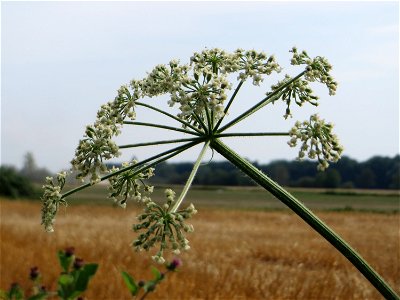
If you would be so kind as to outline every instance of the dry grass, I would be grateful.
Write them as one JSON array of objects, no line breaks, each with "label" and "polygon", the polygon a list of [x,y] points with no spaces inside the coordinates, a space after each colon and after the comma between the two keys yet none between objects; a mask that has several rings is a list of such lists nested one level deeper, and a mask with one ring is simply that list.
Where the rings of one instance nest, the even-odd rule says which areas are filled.
[{"label": "dry grass", "polygon": [[[192,249],[181,257],[184,264],[179,272],[172,274],[149,299],[380,299],[379,293],[332,247],[295,216],[286,212],[254,212],[201,209],[193,221],[196,231],[189,237]],[[5,289],[15,280],[26,287],[31,286],[28,278],[29,268],[35,265],[42,271],[45,285],[54,289],[59,269],[55,251],[71,245],[75,246],[78,255],[87,261],[100,263],[100,267],[86,294],[88,299],[130,299],[119,274],[119,270],[127,270],[137,278],[149,279],[151,262],[148,255],[133,252],[129,245],[135,235],[130,229],[137,212],[131,209],[124,210],[102,206],[72,206],[58,216],[56,227],[56,233],[46,234],[40,226],[40,203],[34,203],[2,200],[1,205],[1,233],[0,288]],[[325,213],[319,214],[324,221],[340,234],[369,261],[372,266],[400,293],[399,248],[399,215],[356,213]]]}]

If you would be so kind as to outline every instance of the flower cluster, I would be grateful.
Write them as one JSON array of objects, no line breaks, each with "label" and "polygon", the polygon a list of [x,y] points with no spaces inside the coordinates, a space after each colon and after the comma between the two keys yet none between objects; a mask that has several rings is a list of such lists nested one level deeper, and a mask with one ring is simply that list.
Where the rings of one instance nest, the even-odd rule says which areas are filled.
[{"label": "flower cluster", "polygon": [[331,123],[327,123],[322,119],[319,118],[317,114],[311,116],[309,121],[299,122],[298,120],[288,134],[292,137],[288,143],[291,147],[297,146],[298,140],[302,142],[298,157],[298,159],[303,159],[306,155],[307,151],[309,159],[313,159],[317,158],[319,163],[317,168],[322,171],[329,167],[329,162],[336,162],[339,160],[343,150],[336,135],[332,133],[333,126]]},{"label": "flower cluster", "polygon": [[147,77],[141,80],[132,80],[130,85],[133,90],[141,91],[142,97],[146,96],[151,97],[157,96],[163,94],[180,92],[182,84],[188,80],[188,76],[187,75],[190,68],[187,64],[180,65],[178,60],[171,60],[167,66],[162,64],[158,65],[149,73]]},{"label": "flower cluster", "polygon": [[168,188],[165,192],[167,198],[167,202],[161,206],[146,197],[143,201],[146,206],[143,213],[136,218],[142,223],[132,226],[135,232],[142,230],[146,232],[140,234],[136,240],[132,244],[136,251],[144,250],[148,251],[149,249],[157,244],[160,244],[160,248],[156,255],[152,257],[154,261],[162,264],[166,261],[163,257],[163,250],[171,249],[176,254],[180,253],[180,250],[186,250],[190,249],[188,244],[189,242],[185,237],[184,232],[193,232],[193,226],[184,223],[185,220],[198,212],[191,203],[186,209],[172,211],[171,209],[176,200],[175,199],[175,192]]},{"label": "flower cluster", "polygon": [[141,81],[132,81],[130,86],[134,89],[140,89],[143,96],[154,96],[165,93],[170,93],[169,105],[172,106],[178,104],[181,112],[177,116],[197,126],[198,126],[200,121],[205,123],[207,113],[211,115],[211,118],[217,120],[223,116],[223,104],[227,97],[227,91],[231,89],[231,85],[227,79],[227,74],[240,71],[239,79],[244,80],[248,77],[253,77],[253,83],[258,85],[262,80],[262,75],[271,73],[280,69],[273,56],[268,57],[263,53],[259,53],[255,51],[246,51],[239,49],[231,54],[219,49],[215,48],[205,50],[192,56],[190,65],[180,65],[178,61],[172,61],[167,65],[158,65],[146,78]]},{"label": "flower cluster", "polygon": [[293,54],[291,61],[291,65],[298,65],[305,64],[307,65],[305,77],[309,82],[317,81],[322,83],[326,85],[329,91],[330,96],[336,94],[337,83],[329,73],[332,69],[332,66],[325,57],[318,56],[312,59],[308,56],[307,52],[303,50],[303,51],[299,53],[296,47],[293,47],[291,51]]},{"label": "flower cluster", "polygon": [[274,71],[279,73],[281,70],[281,68],[273,55],[268,57],[264,52],[258,52],[254,50],[246,51],[242,49],[235,50],[235,54],[238,58],[238,68],[240,71],[238,79],[243,80],[247,79],[250,76],[253,80],[253,85],[259,85],[263,80],[262,75],[270,75]]},{"label": "flower cluster", "polygon": [[75,152],[75,156],[71,162],[73,169],[79,171],[76,177],[83,180],[86,176],[90,175],[90,182],[94,184],[100,181],[100,174],[107,172],[107,168],[102,160],[107,160],[120,155],[118,147],[112,139],[116,135],[120,134],[120,128],[126,118],[135,119],[136,116],[134,108],[135,101],[140,97],[140,93],[135,89],[132,93],[127,86],[124,85],[119,88],[118,93],[114,100],[102,105],[100,109],[97,113],[97,118],[94,124],[86,127],[84,139],[81,139]]},{"label": "flower cluster", "polygon": [[46,183],[43,187],[44,191],[42,198],[42,224],[47,232],[54,232],[53,225],[55,221],[55,216],[58,210],[60,204],[67,205],[67,204],[64,198],[62,198],[61,190],[62,190],[65,184],[66,176],[66,172],[62,172],[57,174],[57,184],[55,184],[52,177],[46,177]]},{"label": "flower cluster", "polygon": [[[154,175],[154,168],[149,168],[142,172],[138,172],[135,168],[132,168],[119,174],[109,178],[110,185],[109,186],[109,197],[111,198],[122,207],[125,208],[127,199],[131,197],[139,202],[142,198],[142,192],[149,194],[153,192],[153,186],[145,184],[144,180],[148,179]],[[138,161],[134,160],[129,163],[123,163],[122,166],[124,168],[134,167]],[[113,173],[120,169],[113,167],[110,171]]]},{"label": "flower cluster", "polygon": [[298,106],[302,106],[306,102],[318,107],[318,96],[314,95],[312,89],[311,89],[307,80],[299,79],[289,83],[292,79],[289,75],[285,75],[284,79],[276,84],[271,86],[272,91],[267,93],[267,97],[284,86],[285,86],[276,97],[277,99],[281,98],[285,102],[287,106],[286,111],[284,116],[286,120],[291,115],[290,106],[293,100]]},{"label": "flower cluster", "polygon": [[119,156],[119,150],[117,145],[111,139],[113,135],[113,131],[109,126],[105,126],[100,123],[97,123],[93,126],[87,126],[84,139],[80,140],[79,144],[76,150],[74,159],[71,162],[74,169],[79,171],[77,178],[82,180],[90,174],[91,176],[90,180],[92,184],[96,183],[100,181],[99,173],[108,171],[103,162],[103,160],[118,156]]},{"label": "flower cluster", "polygon": [[107,168],[103,161],[120,155],[119,150],[112,138],[120,133],[120,129],[126,118],[135,119],[135,102],[140,98],[157,96],[163,94],[170,94],[169,106],[178,104],[180,111],[178,117],[206,131],[200,124],[212,127],[215,121],[224,116],[224,102],[231,87],[230,83],[227,79],[228,74],[238,72],[238,79],[244,81],[248,78],[252,78],[253,84],[258,85],[263,81],[262,76],[281,71],[273,56],[268,56],[264,53],[253,50],[247,51],[239,49],[232,53],[228,53],[220,49],[215,48],[205,50],[199,53],[194,53],[189,64],[181,64],[175,59],[164,65],[157,65],[143,80],[132,80],[129,85],[121,86],[115,99],[102,106],[97,114],[97,118],[94,124],[87,126],[84,138],[80,141],[75,153],[75,157],[71,162],[74,169],[78,171],[77,179],[83,179],[90,175],[90,182],[94,184],[100,180],[100,174],[106,172]]}]

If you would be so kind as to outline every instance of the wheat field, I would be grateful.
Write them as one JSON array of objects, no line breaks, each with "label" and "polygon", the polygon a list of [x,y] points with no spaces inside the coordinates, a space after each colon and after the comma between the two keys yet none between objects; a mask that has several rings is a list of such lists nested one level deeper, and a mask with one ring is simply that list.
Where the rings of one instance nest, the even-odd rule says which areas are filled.
[{"label": "wheat field", "polygon": [[[315,233],[298,217],[287,211],[251,211],[202,208],[192,221],[196,231],[188,236],[192,249],[180,255],[183,263],[179,271],[169,275],[147,299],[382,299],[366,279],[328,243]],[[56,289],[56,279],[60,271],[55,252],[68,246],[75,246],[76,255],[87,261],[99,263],[99,269],[85,294],[86,299],[130,299],[129,292],[125,287],[120,275],[121,270],[129,271],[136,279],[150,279],[152,262],[149,253],[135,253],[129,245],[136,235],[130,230],[138,211],[131,206],[124,210],[110,206],[78,205],[70,206],[65,210],[60,211],[56,224],[56,231],[51,234],[44,232],[40,225],[40,202],[12,201],[2,199],[1,203],[1,228],[0,289],[7,289],[12,282],[17,282],[25,288],[31,287],[28,277],[30,267],[38,266],[43,276],[43,284],[50,289]],[[399,246],[399,215],[352,212],[319,212],[319,216],[330,226],[347,240],[388,282],[396,291],[400,293]]]}]

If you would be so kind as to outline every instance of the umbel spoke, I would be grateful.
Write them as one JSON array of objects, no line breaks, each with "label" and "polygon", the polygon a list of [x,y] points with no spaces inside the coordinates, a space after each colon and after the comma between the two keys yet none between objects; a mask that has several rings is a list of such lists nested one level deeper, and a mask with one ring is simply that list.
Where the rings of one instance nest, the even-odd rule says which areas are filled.
[{"label": "umbel spoke", "polygon": [[152,123],[143,122],[129,121],[124,121],[123,124],[132,125],[143,126],[152,127],[169,130],[174,131],[181,132],[193,135],[199,136],[203,135],[201,134],[200,133],[187,130],[186,129],[169,126]]},{"label": "umbel spoke", "polygon": [[288,136],[289,134],[289,132],[265,132],[255,133],[251,133],[247,132],[249,133],[227,133],[215,134],[214,136],[215,138],[234,137],[249,137],[268,136]]},{"label": "umbel spoke", "polygon": [[303,76],[306,72],[305,70],[298,75],[290,80],[285,84],[280,87],[271,93],[255,105],[234,119],[217,131],[218,133],[222,132],[241,121],[248,117],[266,105],[270,103],[275,101],[280,97],[279,93],[285,88]]},{"label": "umbel spoke", "polygon": [[[202,142],[200,138],[198,141],[194,141],[172,149],[163,152],[137,163],[138,164],[131,165],[106,175],[100,178],[100,182],[122,173],[132,169],[140,167],[136,173],[138,174],[158,164],[171,158],[192,147]],[[63,194],[61,198],[65,198],[70,195],[93,185],[92,183],[87,183],[69,191]]]},{"label": "umbel spoke", "polygon": [[141,106],[146,107],[152,110],[156,111],[169,117],[179,122],[185,126],[190,128],[200,134],[202,134],[202,133],[199,129],[187,122],[173,115],[166,112],[151,105],[137,101],[136,100],[135,104]]},{"label": "umbel spoke", "polygon": [[123,145],[118,146],[119,149],[133,148],[138,147],[143,147],[148,146],[165,144],[176,143],[187,142],[199,140],[203,140],[203,138],[199,137],[197,138],[190,138],[182,139],[164,140],[156,141],[152,142],[142,143],[131,144]]}]

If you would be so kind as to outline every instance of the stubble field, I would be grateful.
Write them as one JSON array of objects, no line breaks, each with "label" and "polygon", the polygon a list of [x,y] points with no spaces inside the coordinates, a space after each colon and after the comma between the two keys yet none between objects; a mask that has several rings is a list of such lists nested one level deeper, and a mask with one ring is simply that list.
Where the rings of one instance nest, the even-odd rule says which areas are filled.
[{"label": "stubble field", "polygon": [[[191,222],[196,231],[188,236],[192,249],[181,255],[183,265],[178,272],[169,275],[148,299],[382,299],[365,278],[331,246],[296,216],[285,210],[239,210],[199,205],[199,212]],[[40,203],[1,199],[1,228],[0,289],[6,289],[13,282],[18,282],[24,287],[30,287],[28,276],[30,267],[38,266],[43,275],[43,284],[50,289],[55,289],[56,279],[60,271],[55,252],[70,245],[76,247],[76,254],[86,261],[99,263],[99,269],[85,294],[87,299],[131,299],[125,286],[120,275],[121,270],[129,271],[136,279],[150,279],[152,262],[148,253],[135,253],[129,245],[136,235],[130,229],[139,210],[133,204],[125,210],[108,205],[74,204],[59,213],[56,224],[56,231],[51,234],[45,233],[40,225]],[[347,240],[391,285],[399,294],[400,284],[399,213],[343,212],[321,211],[317,214],[330,226]]]}]

